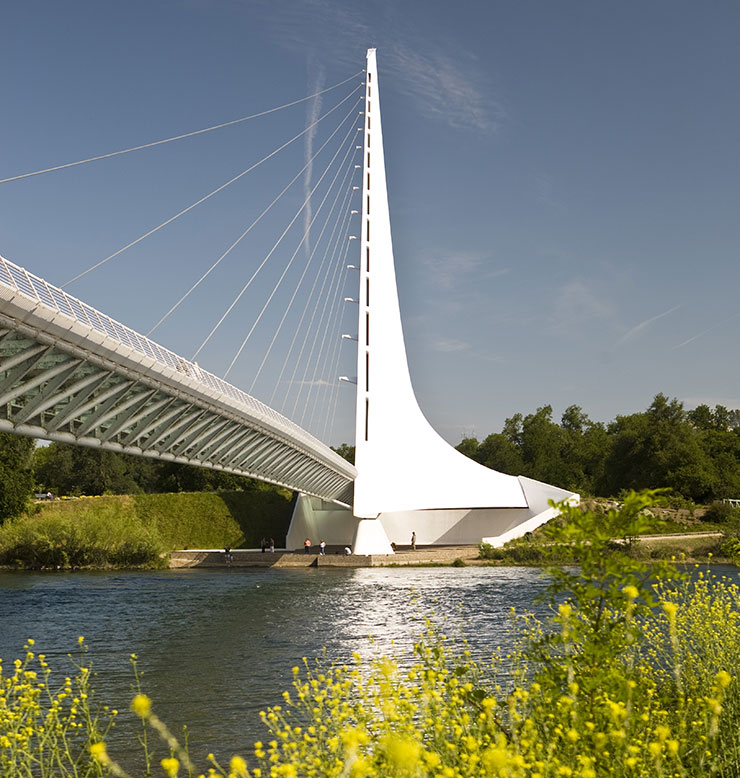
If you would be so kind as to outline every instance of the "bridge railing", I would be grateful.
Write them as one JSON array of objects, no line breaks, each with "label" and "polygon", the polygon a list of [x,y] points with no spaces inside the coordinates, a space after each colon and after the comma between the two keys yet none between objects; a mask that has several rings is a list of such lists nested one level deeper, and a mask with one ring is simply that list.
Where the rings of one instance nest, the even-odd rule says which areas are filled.
[{"label": "bridge railing", "polygon": [[210,389],[221,393],[292,431],[293,435],[311,445],[319,442],[304,429],[265,404],[217,376],[124,325],[12,262],[0,256],[0,283],[25,296],[55,311],[95,330],[153,360],[203,384]]}]

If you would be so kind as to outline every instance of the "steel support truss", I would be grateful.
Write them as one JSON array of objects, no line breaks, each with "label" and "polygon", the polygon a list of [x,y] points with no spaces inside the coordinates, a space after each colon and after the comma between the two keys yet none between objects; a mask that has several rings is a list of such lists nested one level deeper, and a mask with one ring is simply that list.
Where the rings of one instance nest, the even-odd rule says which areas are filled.
[{"label": "steel support truss", "polygon": [[[199,384],[192,376],[193,364],[180,360],[185,369],[160,364],[146,354],[132,354],[132,348],[109,336],[110,324],[104,332],[69,318],[63,310],[48,311],[44,299],[31,300],[28,290],[9,288],[0,275],[0,429],[19,434],[195,465],[249,476],[345,505],[351,503],[355,468],[295,424],[235,389],[227,394]],[[97,322],[105,316],[86,306],[87,320],[97,313]],[[88,342],[83,329],[92,330]]]}]

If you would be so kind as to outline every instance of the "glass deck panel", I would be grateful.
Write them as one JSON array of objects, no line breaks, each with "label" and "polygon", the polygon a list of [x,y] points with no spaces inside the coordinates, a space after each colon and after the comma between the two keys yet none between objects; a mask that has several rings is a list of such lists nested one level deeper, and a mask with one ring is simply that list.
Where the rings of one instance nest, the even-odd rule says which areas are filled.
[{"label": "glass deck panel", "polygon": [[95,329],[100,332],[105,333],[103,326],[95,310],[86,304],[82,303],[83,309],[91,326]]},{"label": "glass deck panel", "polygon": [[50,292],[54,300],[57,310],[66,315],[74,319],[74,313],[71,308],[66,295],[62,292],[53,287],[50,287]]},{"label": "glass deck panel", "polygon": [[41,279],[31,276],[30,275],[29,279],[35,291],[37,297],[41,302],[50,307],[56,309],[56,305],[45,282]]},{"label": "glass deck panel", "polygon": [[114,320],[111,320],[111,323],[116,333],[116,339],[123,344],[130,347],[131,343],[126,331],[126,328]]},{"label": "glass deck panel", "polygon": [[14,284],[6,266],[5,262],[0,261],[0,282],[9,287],[14,287]]},{"label": "glass deck panel", "polygon": [[30,284],[25,272],[20,268],[10,265],[9,269],[15,288],[20,292],[33,299],[37,299],[35,292]]},{"label": "glass deck panel", "polygon": [[76,298],[70,297],[68,299],[73,312],[74,318],[79,322],[91,326],[91,325],[86,315],[82,305]]}]

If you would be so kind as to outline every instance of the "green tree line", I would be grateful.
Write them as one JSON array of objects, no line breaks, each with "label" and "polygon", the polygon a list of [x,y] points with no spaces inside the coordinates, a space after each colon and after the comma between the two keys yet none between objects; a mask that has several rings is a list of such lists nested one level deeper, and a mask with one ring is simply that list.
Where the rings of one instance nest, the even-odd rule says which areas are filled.
[{"label": "green tree line", "polygon": [[687,412],[679,400],[671,399],[660,393],[645,411],[617,417],[607,424],[591,421],[579,406],[573,405],[564,410],[559,423],[553,420],[552,406],[546,405],[527,415],[518,413],[506,420],[500,433],[489,434],[482,442],[474,438],[464,438],[456,449],[481,464],[505,473],[525,476],[592,496],[614,496],[627,489],[668,488],[675,494],[700,504],[729,497],[740,497],[740,412],[717,405],[714,410],[705,404]]},{"label": "green tree line", "polygon": [[[588,495],[615,496],[624,490],[668,487],[676,494],[701,504],[728,497],[740,497],[740,410],[702,405],[687,412],[680,401],[658,394],[644,412],[621,416],[606,424],[591,421],[581,408],[573,404],[564,411],[559,422],[554,421],[552,407],[547,405],[527,415],[518,412],[506,420],[501,431],[483,439],[465,438],[456,448],[484,466],[515,475],[523,475]],[[233,490],[254,489],[255,481],[232,474],[175,463],[59,443],[37,448],[34,440],[0,432],[0,520],[22,513],[33,491],[51,492],[56,496]],[[344,444],[334,450],[353,462],[355,447]],[[409,442],[409,456],[413,456],[413,441]]]},{"label": "green tree line", "polygon": [[47,446],[37,447],[36,440],[7,433],[0,433],[0,522],[23,512],[34,492],[50,492],[55,496],[76,496],[83,495],[229,491],[250,490],[263,487],[252,479],[225,472],[96,449],[53,442]]}]

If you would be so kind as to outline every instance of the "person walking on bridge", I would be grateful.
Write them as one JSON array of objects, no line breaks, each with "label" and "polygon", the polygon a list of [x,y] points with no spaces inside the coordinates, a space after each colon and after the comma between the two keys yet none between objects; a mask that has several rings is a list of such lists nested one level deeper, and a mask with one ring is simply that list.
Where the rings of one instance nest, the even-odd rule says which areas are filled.
[{"label": "person walking on bridge", "polygon": [[304,542],[304,553],[308,554],[309,552],[310,554],[311,540],[308,538],[306,538]]}]

